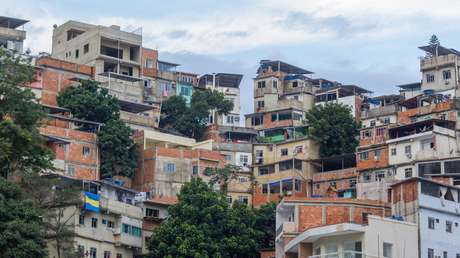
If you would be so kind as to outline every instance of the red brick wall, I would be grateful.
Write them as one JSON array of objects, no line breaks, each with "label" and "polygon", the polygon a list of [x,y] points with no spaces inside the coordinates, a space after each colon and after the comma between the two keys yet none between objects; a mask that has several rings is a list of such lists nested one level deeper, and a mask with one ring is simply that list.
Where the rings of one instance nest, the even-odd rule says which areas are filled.
[{"label": "red brick wall", "polygon": [[[150,49],[144,48],[142,48],[142,72],[144,76],[152,77],[156,77],[157,75],[157,71],[158,52],[159,51]],[[153,60],[153,67],[151,68],[147,68],[146,65],[146,60],[149,59]]]},{"label": "red brick wall", "polygon": [[[262,192],[262,184],[257,184],[254,188],[252,198],[252,203],[254,207],[259,207],[262,205],[272,202],[277,203],[282,199],[281,197],[281,193],[271,194],[270,193],[264,194]],[[307,185],[307,181],[301,181],[301,190],[300,192],[292,191],[292,196],[295,197],[306,197],[308,193]]]},{"label": "red brick wall", "polygon": [[77,74],[85,76],[92,78],[94,74],[94,68],[90,66],[76,64],[48,57],[42,57],[37,60],[37,66],[41,67],[42,69],[40,74],[36,74],[36,80],[40,80],[42,89],[42,94],[41,103],[48,105],[56,106],[57,104],[56,98],[59,92],[75,83],[76,82],[69,80],[77,76]]},{"label": "red brick wall", "polygon": [[[56,156],[56,159],[63,160],[68,164],[74,165],[75,171],[75,177],[82,179],[93,179],[91,180],[99,179],[98,170],[99,162],[97,142],[96,135],[93,133],[79,131],[67,128],[46,125],[40,128],[42,134],[56,137],[68,140],[70,143],[64,146],[68,146],[66,147],[58,145],[60,144],[50,143],[49,146],[54,152]],[[88,147],[90,150],[90,155],[86,156],[83,155],[83,147]],[[64,148],[68,148],[66,153]]]},{"label": "red brick wall", "polygon": [[[328,172],[316,173],[313,176],[313,194],[316,195],[326,196],[331,182],[336,182],[336,190],[341,190],[350,189],[350,184],[349,180],[352,179],[357,178],[358,174],[355,168],[350,168],[352,169],[348,169]],[[319,189],[318,187],[319,184]]]},{"label": "red brick wall", "polygon": [[[357,168],[359,171],[368,169],[377,168],[383,168],[388,166],[389,164],[389,151],[388,146],[378,146],[380,147],[366,149],[364,150],[359,150],[362,151],[367,151],[369,152],[369,156],[367,160],[361,160],[360,158],[360,154],[356,155],[357,163]],[[375,149],[380,149],[380,158],[379,160],[375,160],[375,154],[374,150],[377,150]]]},{"label": "red brick wall", "polygon": [[322,211],[323,207],[322,205],[319,205],[315,206],[300,206],[299,209],[299,232],[302,232],[310,228],[318,227],[323,225],[323,213]]},{"label": "red brick wall", "polygon": [[404,182],[393,187],[392,188],[392,203],[394,204],[402,201],[408,203],[406,202],[410,202],[414,201],[418,199],[418,181],[414,180],[411,180]]},{"label": "red brick wall", "polygon": [[[404,111],[398,112],[398,123],[405,124],[410,124],[411,122],[411,117],[418,116],[426,115],[431,113],[435,113],[444,112],[453,108],[454,108],[454,105],[452,100],[448,100],[450,101],[443,102],[436,104],[434,104],[427,106],[415,108]],[[450,120],[454,120],[457,118],[449,114],[448,119]]]}]

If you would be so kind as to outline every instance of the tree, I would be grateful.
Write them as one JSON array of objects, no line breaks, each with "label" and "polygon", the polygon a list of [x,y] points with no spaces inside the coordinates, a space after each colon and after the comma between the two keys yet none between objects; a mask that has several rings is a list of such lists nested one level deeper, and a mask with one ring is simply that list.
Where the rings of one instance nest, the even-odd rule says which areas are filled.
[{"label": "tree", "polygon": [[58,105],[70,109],[73,115],[78,118],[90,121],[95,121],[101,123],[105,123],[111,120],[118,118],[120,109],[117,99],[109,94],[107,89],[99,87],[99,83],[91,80],[85,80],[77,87],[69,87],[60,92],[57,98]]},{"label": "tree", "polygon": [[111,120],[106,123],[98,134],[98,143],[101,154],[101,164],[100,168],[101,174],[105,176],[123,175],[129,177],[133,177],[137,166],[137,146],[132,139],[132,131],[122,120],[114,119],[116,120]]},{"label": "tree", "polygon": [[275,235],[276,231],[275,227],[276,223],[276,203],[269,203],[260,207],[259,209],[255,210],[255,214],[256,218],[255,227],[258,231],[259,236],[258,237],[258,250],[265,249],[273,249],[275,246]]},{"label": "tree", "polygon": [[85,80],[77,87],[71,87],[67,88],[60,93],[57,99],[60,106],[70,109],[73,115],[78,118],[105,124],[98,133],[98,144],[101,154],[101,165],[100,170],[102,178],[117,175],[121,175],[129,177],[133,177],[137,164],[137,148],[132,136],[132,131],[119,117],[120,107],[116,98],[108,94],[107,90],[99,87],[98,82],[89,80]]},{"label": "tree", "polygon": [[214,258],[225,257],[255,257],[257,245],[257,232],[254,228],[255,218],[253,211],[243,204],[237,203],[231,208],[227,202],[225,196],[217,192],[213,192],[210,187],[199,178],[193,178],[191,182],[184,185],[178,197],[178,203],[169,208],[169,218],[158,228],[154,231],[148,243],[149,257],[154,258],[190,257],[203,258],[210,257]]},{"label": "tree", "polygon": [[31,257],[38,258],[47,257],[46,244],[44,240],[42,228],[40,224],[41,219],[39,209],[37,209],[33,202],[24,199],[20,189],[16,184],[0,177],[0,248],[1,252],[0,256],[3,258],[27,258]]},{"label": "tree", "polygon": [[440,44],[438,37],[434,34],[430,37],[429,44],[431,46],[439,46]]},{"label": "tree", "polygon": [[162,116],[160,122],[160,127],[167,128],[171,128],[187,136],[198,140],[202,138],[204,132],[209,118],[210,110],[214,110],[219,114],[228,114],[233,108],[233,102],[224,98],[224,94],[220,92],[207,89],[202,91],[195,91],[192,96],[191,102],[189,108],[186,104],[185,99],[180,96],[173,96],[162,103],[162,111],[161,109]]},{"label": "tree", "polygon": [[352,110],[349,107],[342,104],[332,103],[327,103],[324,105],[320,105],[316,106],[307,112],[306,117],[309,124],[309,131],[310,137],[318,143],[320,147],[320,156],[325,157],[335,155],[339,155],[347,153],[354,153],[357,146],[358,146],[359,126],[351,114]]},{"label": "tree", "polygon": [[39,133],[38,127],[45,115],[33,93],[29,88],[23,87],[19,87],[29,84],[33,79],[34,70],[30,63],[31,59],[0,48],[0,173],[5,177],[19,172],[24,173],[38,172],[43,170],[52,168],[53,153],[46,146],[44,140]]},{"label": "tree", "polygon": [[242,167],[234,165],[228,164],[221,168],[217,168],[211,169],[210,173],[206,176],[210,176],[211,178],[209,182],[211,188],[215,184],[219,184],[221,191],[222,194],[226,195],[228,190],[228,185],[230,181],[231,180],[236,179],[238,175],[237,172],[241,170],[241,168]]}]

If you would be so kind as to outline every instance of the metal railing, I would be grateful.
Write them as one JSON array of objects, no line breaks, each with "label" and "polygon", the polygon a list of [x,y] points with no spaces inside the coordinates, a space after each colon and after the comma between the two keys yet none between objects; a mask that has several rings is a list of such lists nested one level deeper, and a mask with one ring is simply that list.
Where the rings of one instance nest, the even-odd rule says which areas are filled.
[{"label": "metal railing", "polygon": [[324,254],[318,255],[309,256],[308,258],[379,258],[376,256],[368,255],[361,252],[355,251],[344,251],[342,252],[337,252]]}]

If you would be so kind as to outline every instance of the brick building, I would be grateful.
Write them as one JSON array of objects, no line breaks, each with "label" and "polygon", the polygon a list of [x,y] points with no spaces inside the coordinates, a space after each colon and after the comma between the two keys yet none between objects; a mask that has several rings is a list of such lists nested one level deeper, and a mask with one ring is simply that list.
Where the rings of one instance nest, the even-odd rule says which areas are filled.
[{"label": "brick building", "polygon": [[391,212],[389,205],[380,201],[345,199],[324,199],[287,197],[277,206],[276,256],[281,258],[302,257],[400,257],[418,257],[417,249],[407,249],[406,245],[417,246],[417,227],[413,224],[383,217],[389,216]]}]

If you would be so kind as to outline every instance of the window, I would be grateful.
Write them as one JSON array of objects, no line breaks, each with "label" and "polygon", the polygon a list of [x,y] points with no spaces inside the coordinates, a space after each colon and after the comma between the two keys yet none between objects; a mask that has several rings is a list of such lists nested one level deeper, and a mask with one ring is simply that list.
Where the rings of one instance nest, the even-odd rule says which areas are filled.
[{"label": "window", "polygon": [[248,196],[238,196],[238,201],[245,204],[248,204]]},{"label": "window", "polygon": [[410,145],[406,145],[405,148],[405,153],[410,159],[411,155],[411,146]]},{"label": "window", "polygon": [[249,181],[248,177],[243,176],[239,176],[238,179],[240,183],[244,183]]},{"label": "window", "polygon": [[85,218],[84,214],[80,214],[79,217],[79,223],[80,225],[84,225],[85,224],[84,220],[85,222]]},{"label": "window", "polygon": [[296,154],[303,153],[303,146],[296,146],[294,150],[295,155]]},{"label": "window", "polygon": [[146,208],[146,217],[151,217],[158,218],[159,216],[159,209]]},{"label": "window", "polygon": [[111,255],[110,251],[104,251],[104,258],[110,258],[111,256]]},{"label": "window", "polygon": [[295,179],[294,186],[295,191],[297,192],[301,192],[301,181],[297,179]]},{"label": "window", "polygon": [[380,182],[381,181],[385,178],[385,172],[383,171],[378,171],[377,173],[376,171],[375,180]]},{"label": "window", "polygon": [[146,59],[146,64],[145,65],[147,69],[152,69],[153,67],[153,60],[151,59]]},{"label": "window", "polygon": [[169,173],[174,173],[175,171],[175,164],[173,163],[165,163],[163,167],[164,172]]},{"label": "window", "polygon": [[428,258],[434,258],[434,249],[430,248],[428,248]]},{"label": "window", "polygon": [[96,218],[92,218],[91,223],[91,227],[93,228],[97,228],[98,219]]},{"label": "window", "polygon": [[193,166],[192,169],[192,175],[197,175],[198,173],[198,166]]},{"label": "window", "polygon": [[391,151],[391,155],[393,156],[397,155],[397,151],[396,148],[392,148]]},{"label": "window", "polygon": [[225,155],[224,153],[225,160],[227,161],[231,161],[232,159],[232,155]]},{"label": "window", "polygon": [[234,120],[233,121],[233,116],[227,116],[227,123],[229,124],[233,124]]},{"label": "window", "polygon": [[82,153],[84,157],[88,157],[90,155],[91,151],[91,149],[89,147],[85,146],[83,146]]},{"label": "window", "polygon": [[102,224],[105,225],[107,224],[107,220],[106,219],[102,219]]},{"label": "window", "polygon": [[363,175],[363,179],[365,182],[369,182],[371,179],[371,175],[368,173],[367,173]]},{"label": "window", "polygon": [[450,221],[446,221],[446,232],[451,233],[452,233],[452,222]]},{"label": "window", "polygon": [[76,49],[75,52],[75,58],[79,58],[79,49]]},{"label": "window", "polygon": [[428,217],[428,228],[431,229],[435,229],[435,219],[431,217]]},{"label": "window", "polygon": [[230,195],[226,197],[227,203],[230,203],[231,205],[232,201],[232,195],[231,197]]},{"label": "window", "polygon": [[385,123],[383,124],[389,124],[390,122],[390,118],[389,117],[385,117],[383,122]]},{"label": "window", "polygon": [[371,120],[370,123],[370,127],[372,127],[376,126],[376,121],[375,120]]},{"label": "window", "polygon": [[425,177],[427,173],[428,174],[441,174],[441,162],[430,162],[432,163],[427,163],[419,164],[418,167],[418,173],[420,177]]},{"label": "window", "polygon": [[114,222],[109,220],[107,222],[107,228],[114,228]]},{"label": "window", "polygon": [[384,128],[377,128],[376,131],[376,136],[381,136],[385,135],[386,129],[387,128],[382,127]]},{"label": "window", "polygon": [[288,154],[288,149],[286,148],[282,149],[281,150],[281,156],[287,156]]},{"label": "window", "polygon": [[292,86],[293,88],[298,87],[298,81],[294,81],[292,84]]},{"label": "window", "polygon": [[71,176],[75,176],[75,167],[72,165],[67,165],[67,175]]},{"label": "window", "polygon": [[122,254],[121,253],[117,253],[117,254],[116,258],[123,258]]},{"label": "window", "polygon": [[433,83],[435,81],[435,77],[434,74],[426,74],[426,79],[427,83]]},{"label": "window", "polygon": [[372,137],[372,131],[370,130],[364,130],[362,133],[361,139],[362,137],[363,139]]},{"label": "window", "polygon": [[97,258],[97,249],[93,247],[91,247],[90,250],[90,258]]},{"label": "window", "polygon": [[451,70],[444,70],[443,73],[443,79],[446,80],[450,79],[451,77]]},{"label": "window", "polygon": [[263,194],[267,194],[268,192],[268,184],[262,184],[262,192]]},{"label": "window", "polygon": [[356,186],[356,182],[357,184],[356,179],[350,179],[349,182],[349,187],[351,188],[355,188]]},{"label": "window", "polygon": [[277,80],[273,80],[273,88],[277,89],[275,88],[277,88],[277,83],[278,81]]},{"label": "window", "polygon": [[83,53],[85,54],[89,52],[89,44],[88,43],[84,45],[83,49]]},{"label": "window", "polygon": [[240,155],[240,163],[244,165],[242,166],[247,166],[249,161],[249,159],[248,155]]},{"label": "window", "polygon": [[368,160],[369,156],[369,153],[367,152],[362,152],[358,155],[360,155],[360,160]]},{"label": "window", "polygon": [[413,168],[406,168],[405,171],[405,178],[411,178],[413,174],[412,169]]},{"label": "window", "polygon": [[257,101],[257,107],[259,108],[263,108],[264,106],[264,101]]},{"label": "window", "polygon": [[427,150],[432,149],[433,146],[434,148],[432,141],[432,139],[425,139],[421,140],[421,149],[423,150]]},{"label": "window", "polygon": [[258,81],[257,86],[258,84],[258,88],[265,88],[265,81]]},{"label": "window", "polygon": [[383,257],[388,258],[392,258],[392,249],[393,245],[390,243],[385,243],[384,241],[383,246]]},{"label": "window", "polygon": [[381,150],[375,150],[374,152],[374,156],[375,160],[378,160],[376,161],[380,160],[381,152]]}]

